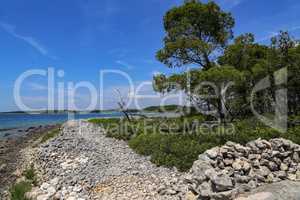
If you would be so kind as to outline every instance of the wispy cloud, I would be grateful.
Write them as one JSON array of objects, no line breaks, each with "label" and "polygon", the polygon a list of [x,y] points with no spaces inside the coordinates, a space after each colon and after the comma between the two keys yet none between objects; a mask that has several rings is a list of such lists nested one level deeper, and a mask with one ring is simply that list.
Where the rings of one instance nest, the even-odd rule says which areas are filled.
[{"label": "wispy cloud", "polygon": [[[257,39],[257,42],[263,42],[267,40],[269,40],[273,37],[278,35],[281,33],[278,31],[272,31],[270,32],[265,36],[261,38]],[[294,26],[288,29],[283,29],[281,30],[285,30],[291,33],[295,31],[300,30],[300,26]]]},{"label": "wispy cloud", "polygon": [[217,4],[218,3],[223,7],[227,8],[227,9],[231,10],[242,3],[248,0],[217,0]]},{"label": "wispy cloud", "polygon": [[129,64],[126,62],[121,60],[117,60],[116,63],[121,65],[125,67],[130,70],[134,68],[134,66],[130,64]]},{"label": "wispy cloud", "polygon": [[47,49],[34,38],[29,36],[24,36],[16,32],[16,26],[4,22],[0,22],[0,28],[1,28],[9,34],[18,39],[22,40],[35,49],[41,54],[45,56],[49,57],[53,59],[58,59],[54,56],[49,55],[49,53]]}]

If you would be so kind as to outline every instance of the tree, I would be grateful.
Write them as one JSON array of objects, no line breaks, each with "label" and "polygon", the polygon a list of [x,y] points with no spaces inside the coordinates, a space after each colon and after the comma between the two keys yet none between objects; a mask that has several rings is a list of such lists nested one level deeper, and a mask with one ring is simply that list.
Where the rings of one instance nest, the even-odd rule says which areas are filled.
[{"label": "tree", "polygon": [[[299,102],[300,104],[300,52],[299,41],[295,40],[287,31],[281,31],[278,35],[272,38],[271,51],[273,53],[271,63],[273,60],[274,71],[286,67],[288,70],[288,81],[286,86],[288,90],[288,100],[289,114],[297,115],[300,110]],[[272,90],[274,94],[277,88],[283,86],[274,86]]]},{"label": "tree", "polygon": [[166,92],[170,92],[174,90],[182,90],[189,95],[192,100],[193,105],[201,110],[206,109],[209,111],[216,111],[211,113],[223,123],[229,118],[234,119],[235,115],[234,110],[232,105],[235,105],[237,99],[235,95],[239,94],[235,91],[243,81],[243,74],[237,70],[233,67],[229,66],[224,66],[222,67],[216,66],[207,70],[195,69],[189,71],[182,74],[175,74],[171,76],[167,77],[163,75],[160,75],[154,78],[153,84],[156,91],[164,93]]},{"label": "tree", "polygon": [[257,82],[261,79],[268,75],[267,68],[267,62],[266,62],[268,55],[268,46],[262,45],[255,43],[255,39],[254,35],[250,33],[246,33],[235,38],[234,43],[228,46],[225,50],[223,55],[218,58],[218,63],[222,65],[228,65],[233,66],[243,74],[245,80],[236,91],[239,93],[240,101],[240,105],[236,105],[236,109],[240,111],[240,115],[245,115],[251,113],[250,104],[250,96],[252,89]]},{"label": "tree", "polygon": [[159,50],[156,55],[157,59],[171,68],[178,67],[189,64],[195,64],[206,69],[208,69],[213,66],[213,54],[215,54],[226,46],[228,40],[233,38],[233,34],[232,29],[234,25],[234,20],[230,13],[223,12],[218,5],[212,2],[205,4],[195,0],[186,1],[182,6],[176,7],[167,12],[164,18],[164,27],[166,31],[166,35],[164,39],[164,45],[163,49]]}]

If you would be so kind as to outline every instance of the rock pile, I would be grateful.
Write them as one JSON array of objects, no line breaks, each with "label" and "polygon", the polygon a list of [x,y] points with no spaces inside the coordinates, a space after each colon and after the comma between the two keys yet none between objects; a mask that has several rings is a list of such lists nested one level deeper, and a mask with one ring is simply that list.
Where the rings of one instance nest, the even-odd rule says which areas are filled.
[{"label": "rock pile", "polygon": [[[157,191],[159,187],[165,179],[175,178],[181,176],[176,171],[156,166],[150,162],[149,158],[144,157],[137,154],[129,148],[126,142],[106,137],[103,130],[99,127],[84,121],[70,121],[63,126],[63,129],[59,136],[40,146],[37,151],[35,164],[40,174],[41,183],[39,187],[34,188],[31,192],[27,194],[32,200],[47,200],[60,199],[64,200],[83,199],[87,200],[92,199],[160,199],[160,196]],[[168,199],[163,196],[161,199]],[[175,197],[170,197],[171,200]]]},{"label": "rock pile", "polygon": [[[113,199],[155,199],[220,200],[231,200],[236,198],[241,194],[250,194],[242,197],[238,200],[254,200],[259,199],[270,200],[273,192],[258,194],[251,192],[261,192],[260,188],[265,187],[272,191],[281,185],[271,186],[267,183],[281,184],[285,183],[290,185],[292,189],[284,186],[286,193],[290,193],[290,199],[300,199],[291,197],[300,194],[297,189],[300,184],[292,182],[300,179],[300,146],[284,139],[273,139],[269,141],[260,139],[250,142],[244,146],[228,141],[224,146],[212,148],[199,156],[188,173],[179,173],[175,170],[158,167],[151,163],[148,158],[135,154],[128,146],[126,142],[106,137],[102,129],[84,121],[70,121],[64,125],[62,132],[57,138],[51,140],[37,149],[35,165],[38,169],[40,177],[40,186],[35,188],[30,192],[26,194],[29,199],[38,200],[47,200],[60,199],[64,200]],[[281,191],[277,197],[285,192]],[[262,198],[264,195],[269,198]]]},{"label": "rock pile", "polygon": [[211,149],[200,155],[198,160],[194,162],[193,166],[188,174],[184,176],[184,180],[188,187],[189,192],[195,195],[193,197],[203,200],[228,200],[236,198],[239,194],[250,191],[265,184],[279,182],[283,180],[291,180],[293,181],[300,180],[300,146],[284,139],[273,139],[269,141],[259,139],[248,143],[246,147],[232,142],[227,142],[224,146]]}]

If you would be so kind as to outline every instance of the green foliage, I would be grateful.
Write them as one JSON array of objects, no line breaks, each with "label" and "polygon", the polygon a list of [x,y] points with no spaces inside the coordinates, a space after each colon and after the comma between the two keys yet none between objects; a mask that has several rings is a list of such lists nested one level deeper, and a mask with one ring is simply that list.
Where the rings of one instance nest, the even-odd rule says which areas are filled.
[{"label": "green foliage", "polygon": [[199,154],[203,153],[207,149],[213,147],[214,144],[206,143],[200,143],[200,141],[188,135],[169,135],[154,133],[152,134],[142,134],[130,140],[129,145],[133,149],[138,153],[144,155],[151,155],[151,161],[156,164],[160,166],[161,165],[169,167],[176,166],[179,170],[184,171],[189,169],[197,158]]},{"label": "green foliage", "polygon": [[25,193],[30,191],[32,187],[30,182],[24,181],[17,183],[12,186],[9,191],[10,192],[10,196],[11,200],[27,200],[29,199],[25,198]]},{"label": "green foliage", "polygon": [[[108,133],[107,136],[119,139],[128,140],[130,147],[140,154],[148,156],[151,156],[151,161],[159,166],[176,167],[182,171],[187,171],[200,154],[206,150],[215,146],[220,146],[224,144],[228,141],[232,141],[238,143],[243,144],[256,139],[261,138],[269,140],[269,139],[282,137],[290,140],[296,143],[300,144],[300,126],[296,126],[289,128],[287,133],[281,133],[273,129],[266,126],[255,118],[251,118],[234,122],[235,133],[226,132],[229,128],[220,126],[208,131],[200,131],[193,126],[196,124],[200,125],[204,122],[205,118],[203,115],[175,118],[153,118],[145,120],[135,120],[130,124],[126,125],[131,127],[135,134],[132,135],[123,129],[123,132]],[[103,122],[108,123],[117,121],[114,119],[112,120],[107,119],[103,120],[89,120],[93,122]],[[294,116],[289,120],[295,120],[300,119],[300,116]],[[124,135],[130,135],[130,137],[124,137]]]},{"label": "green foliage", "polygon": [[183,5],[172,9],[167,12],[164,18],[164,27],[167,33],[164,39],[164,48],[157,52],[157,59],[170,67],[179,67],[188,64],[197,64],[205,68],[209,68],[213,64],[210,57],[214,51],[222,49],[230,38],[231,39],[233,34],[232,29],[234,25],[234,20],[230,13],[223,12],[218,5],[212,2],[205,4],[198,1],[186,1]]},{"label": "green foliage", "polygon": [[30,167],[23,172],[23,174],[28,181],[34,185],[37,185],[37,176],[35,172],[34,165],[31,165]]},{"label": "green foliage", "polygon": [[56,129],[50,131],[44,134],[41,139],[41,143],[44,143],[49,140],[56,137],[59,133],[60,132],[60,128],[56,128]]},{"label": "green foliage", "polygon": [[[232,37],[232,29],[234,25],[234,20],[230,13],[223,12],[218,5],[212,2],[206,4],[196,0],[186,0],[182,6],[173,8],[167,12],[164,18],[164,27],[166,31],[166,35],[164,39],[164,46],[156,55],[157,59],[169,67],[191,66],[192,63],[202,68],[179,74],[174,74],[168,77],[162,73],[153,77],[153,87],[156,92],[167,93],[176,90],[183,90],[187,94],[194,105],[206,105],[208,110],[212,109],[217,110],[219,119],[223,122],[230,121],[237,118],[241,119],[247,117],[251,114],[251,102],[260,113],[271,112],[275,110],[274,106],[276,101],[276,92],[281,86],[276,85],[274,73],[279,70],[284,68],[288,68],[288,80],[285,87],[288,89],[288,113],[294,115],[298,115],[300,111],[300,48],[299,41],[294,39],[288,32],[282,31],[277,35],[271,39],[271,44],[267,46],[255,42],[255,36],[251,33],[247,33],[236,37],[232,43],[228,46],[228,42]],[[251,98],[253,89],[258,82],[267,76],[271,86],[266,90],[259,91]],[[234,90],[229,90],[230,96],[224,96],[220,91],[220,86],[232,81],[236,84]],[[204,88],[190,91],[190,83],[194,89],[206,80],[218,86],[218,93],[212,88]],[[205,98],[204,95],[211,95],[215,92],[217,99]],[[217,65],[213,58],[217,58]],[[225,101],[227,105],[222,105]]]},{"label": "green foliage", "polygon": [[183,112],[189,109],[188,108],[188,107],[176,105],[166,105],[162,106],[150,106],[143,109],[143,111],[152,112]]}]

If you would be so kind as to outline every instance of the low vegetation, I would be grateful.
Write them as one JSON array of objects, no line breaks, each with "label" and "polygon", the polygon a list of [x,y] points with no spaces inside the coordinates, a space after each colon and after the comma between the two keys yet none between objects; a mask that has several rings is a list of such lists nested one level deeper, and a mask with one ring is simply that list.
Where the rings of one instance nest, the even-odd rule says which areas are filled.
[{"label": "low vegetation", "polygon": [[204,116],[192,116],[194,117],[168,118],[137,119],[130,123],[124,120],[118,119],[94,119],[89,121],[91,122],[100,125],[105,129],[107,136],[128,141],[130,147],[138,153],[147,156],[151,156],[151,161],[159,166],[175,167],[181,171],[187,171],[200,154],[206,150],[215,146],[220,146],[224,144],[228,141],[231,141],[243,144],[258,138],[267,139],[282,137],[290,140],[296,143],[300,144],[300,126],[294,126],[288,129],[287,133],[281,133],[273,129],[266,126],[255,119],[240,120],[235,122],[226,128],[216,126],[212,128],[203,127]]},{"label": "low vegetation", "polygon": [[12,186],[9,191],[11,195],[11,200],[29,200],[25,197],[25,193],[30,191],[32,187],[31,183],[27,181],[23,181],[18,183],[17,183]]},{"label": "low vegetation", "polygon": [[163,106],[150,106],[143,109],[143,111],[148,112],[182,112],[188,109],[188,107],[176,105],[165,105]]},{"label": "low vegetation", "polygon": [[49,140],[56,137],[59,133],[60,132],[60,128],[56,128],[56,129],[51,130],[44,134],[41,139],[41,143],[44,143]]},{"label": "low vegetation", "polygon": [[35,172],[34,165],[31,165],[30,167],[23,172],[24,177],[31,183],[34,185],[37,185],[37,176]]},{"label": "low vegetation", "polygon": [[37,184],[37,176],[33,165],[32,165],[22,173],[25,178],[25,180],[20,182],[18,182],[11,186],[10,190],[9,188],[10,195],[10,199],[13,200],[30,200],[25,197],[25,194],[31,190],[32,188],[32,186],[36,186]]}]

